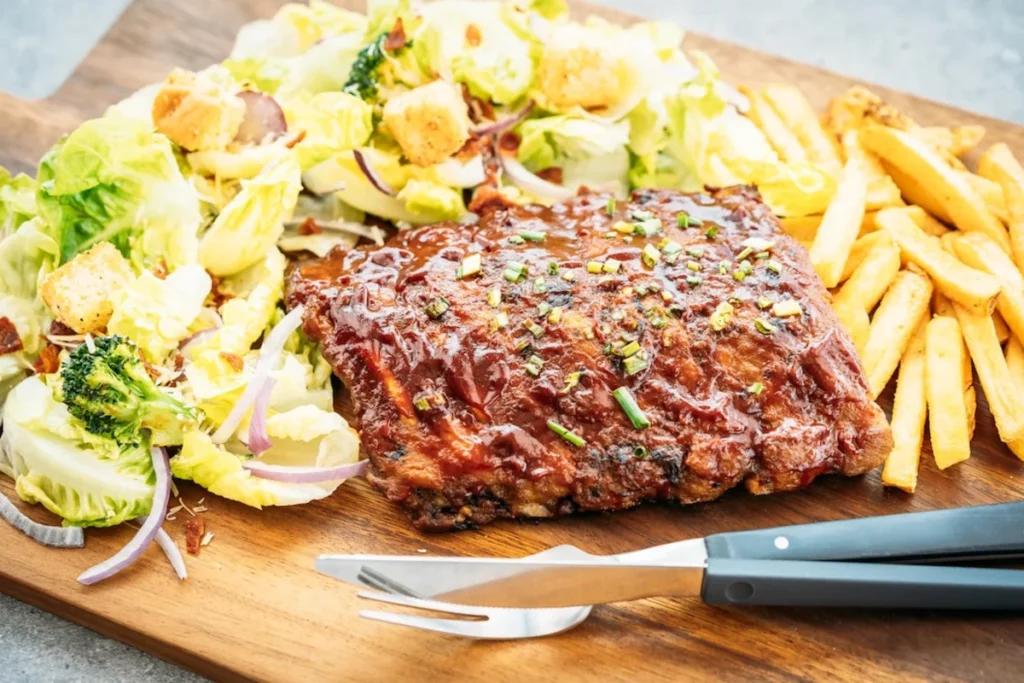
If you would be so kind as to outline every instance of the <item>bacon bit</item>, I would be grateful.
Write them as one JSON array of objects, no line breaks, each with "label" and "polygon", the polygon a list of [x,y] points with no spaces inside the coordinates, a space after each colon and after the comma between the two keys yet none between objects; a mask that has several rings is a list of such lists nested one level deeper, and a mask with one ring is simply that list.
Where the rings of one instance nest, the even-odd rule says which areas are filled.
[{"label": "bacon bit", "polygon": [[138,355],[140,361],[147,371],[147,372],[154,381],[161,377],[163,373],[159,368],[151,364],[144,358],[140,348]]},{"label": "bacon bit", "polygon": [[499,151],[504,154],[506,153],[512,156],[516,155],[521,143],[521,139],[518,134],[512,131],[507,131],[501,135],[498,142]]},{"label": "bacon bit", "polygon": [[160,259],[160,260],[151,270],[152,274],[159,279],[164,280],[167,276],[169,274],[169,270],[166,263],[164,259]]},{"label": "bacon bit", "polygon": [[236,354],[228,352],[220,352],[219,355],[235,372],[241,372],[244,368],[244,361],[242,357]]},{"label": "bacon bit", "polygon": [[22,350],[24,346],[14,323],[6,316],[0,318],[0,355],[12,353]]},{"label": "bacon bit", "polygon": [[465,39],[467,44],[472,47],[476,47],[480,45],[482,38],[481,31],[477,25],[471,23],[466,26]]},{"label": "bacon bit", "polygon": [[203,519],[200,518],[196,519],[190,519],[185,522],[186,542],[186,549],[189,554],[198,555],[201,546],[201,542],[205,534],[205,523]]},{"label": "bacon bit", "polygon": [[559,167],[550,167],[545,169],[541,170],[536,173],[537,176],[549,182],[560,185],[563,183],[563,170]]},{"label": "bacon bit", "polygon": [[301,235],[309,235],[322,234],[323,231],[312,217],[307,217],[299,227],[297,232]]},{"label": "bacon bit", "polygon": [[490,102],[473,96],[466,84],[462,84],[462,93],[463,99],[467,106],[471,121],[478,124],[484,121],[495,121],[495,116],[494,107]]},{"label": "bacon bit", "polygon": [[397,18],[393,27],[385,39],[383,46],[385,51],[389,52],[393,52],[405,47],[408,41],[404,29],[402,18]]},{"label": "bacon bit", "polygon": [[297,132],[291,139],[285,142],[284,146],[289,149],[293,148],[298,144],[305,139],[306,135],[306,131],[303,129]]},{"label": "bacon bit", "polygon": [[184,355],[179,352],[174,356],[172,368],[176,371],[179,371],[183,369],[184,359]]},{"label": "bacon bit", "polygon": [[494,187],[484,185],[478,187],[474,193],[472,199],[468,208],[470,212],[480,215],[489,210],[499,210],[505,208],[513,208],[517,206],[515,203]]},{"label": "bacon bit", "polygon": [[57,372],[60,364],[59,359],[60,347],[49,342],[42,350],[38,358],[33,365],[33,369],[36,374],[51,374]]},{"label": "bacon bit", "polygon": [[55,319],[50,325],[49,334],[55,336],[77,336],[78,334],[76,331],[65,324]]},{"label": "bacon bit", "polygon": [[221,283],[220,278],[207,271],[207,272],[211,279],[211,291],[210,296],[212,304],[215,308],[219,308],[222,304],[235,297],[233,295],[220,289]]},{"label": "bacon bit", "polygon": [[455,158],[462,162],[466,162],[484,152],[490,146],[490,137],[471,136],[459,151],[454,154]]}]

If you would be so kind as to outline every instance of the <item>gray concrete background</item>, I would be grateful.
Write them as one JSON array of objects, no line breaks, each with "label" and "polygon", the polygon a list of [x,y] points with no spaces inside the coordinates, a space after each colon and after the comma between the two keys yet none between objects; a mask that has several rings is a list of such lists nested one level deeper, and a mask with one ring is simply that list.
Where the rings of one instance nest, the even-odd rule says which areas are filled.
[{"label": "gray concrete background", "polygon": [[[707,34],[982,113],[1024,124],[1024,0],[789,0],[603,0],[607,4],[648,17],[674,19],[691,31]],[[100,681],[176,681],[195,682],[203,680],[180,669],[6,597],[0,595],[0,680],[43,682]],[[0,89],[35,89],[33,73],[50,83],[63,62],[72,64],[88,51],[90,36],[74,18],[104,5],[111,21],[121,0],[0,0]],[[26,48],[40,44],[48,52],[26,57]],[[34,10],[48,14],[45,22],[22,13]],[[103,30],[101,22],[91,21],[94,36]],[[47,32],[45,39],[30,34],[34,27]],[[10,48],[16,39],[21,47],[16,53]]]}]

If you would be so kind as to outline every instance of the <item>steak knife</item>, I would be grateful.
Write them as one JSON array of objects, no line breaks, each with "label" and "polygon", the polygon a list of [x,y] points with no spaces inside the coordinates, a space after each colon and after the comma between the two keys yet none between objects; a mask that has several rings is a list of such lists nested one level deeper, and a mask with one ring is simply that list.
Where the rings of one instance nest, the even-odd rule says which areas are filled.
[{"label": "steak knife", "polygon": [[962,561],[1024,556],[1024,502],[717,534],[617,555],[595,556],[568,561],[546,561],[534,559],[440,558],[418,556],[344,555],[320,556],[316,569],[352,584],[459,604],[492,607],[535,608],[577,606],[661,596],[699,596],[709,604],[735,604],[962,609],[1024,609],[1024,571],[892,563]]}]

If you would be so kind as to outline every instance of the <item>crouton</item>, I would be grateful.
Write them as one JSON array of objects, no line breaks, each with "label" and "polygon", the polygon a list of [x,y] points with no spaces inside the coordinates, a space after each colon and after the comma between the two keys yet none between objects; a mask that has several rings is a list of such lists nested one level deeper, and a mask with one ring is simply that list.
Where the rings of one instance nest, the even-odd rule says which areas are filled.
[{"label": "crouton", "polygon": [[443,162],[462,148],[469,138],[470,121],[466,104],[459,86],[442,80],[438,80],[396,96],[387,102],[383,111],[383,121],[399,144],[406,158],[412,163],[424,167]]},{"label": "crouton", "polygon": [[104,330],[113,312],[111,297],[113,293],[130,285],[136,279],[129,264],[113,244],[103,242],[80,254],[45,277],[41,286],[41,296],[56,318],[79,334],[96,333]]},{"label": "crouton", "polygon": [[153,101],[152,118],[157,130],[186,150],[191,151],[224,149],[237,135],[245,114],[245,103],[239,98],[222,88],[211,78],[205,78],[185,69],[175,69],[170,74]]},{"label": "crouton", "polygon": [[561,111],[578,106],[588,110],[607,108],[617,103],[623,94],[630,91],[631,84],[627,79],[627,71],[621,61],[605,47],[578,42],[565,44],[548,44],[537,66],[536,86],[546,97],[550,105]]}]

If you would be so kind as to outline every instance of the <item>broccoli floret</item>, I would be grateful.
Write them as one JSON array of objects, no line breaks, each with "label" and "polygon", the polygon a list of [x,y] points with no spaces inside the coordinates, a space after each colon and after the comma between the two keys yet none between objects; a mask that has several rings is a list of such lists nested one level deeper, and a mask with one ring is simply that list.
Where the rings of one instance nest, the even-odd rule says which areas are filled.
[{"label": "broccoli floret", "polygon": [[155,445],[181,444],[184,431],[198,424],[196,411],[176,398],[164,392],[153,381],[140,358],[138,347],[124,337],[113,335],[94,339],[92,351],[86,343],[75,348],[61,367],[60,399],[72,415],[82,421],[88,432],[112,439],[125,446],[136,446],[147,441],[142,430],[149,431],[149,442]]}]

